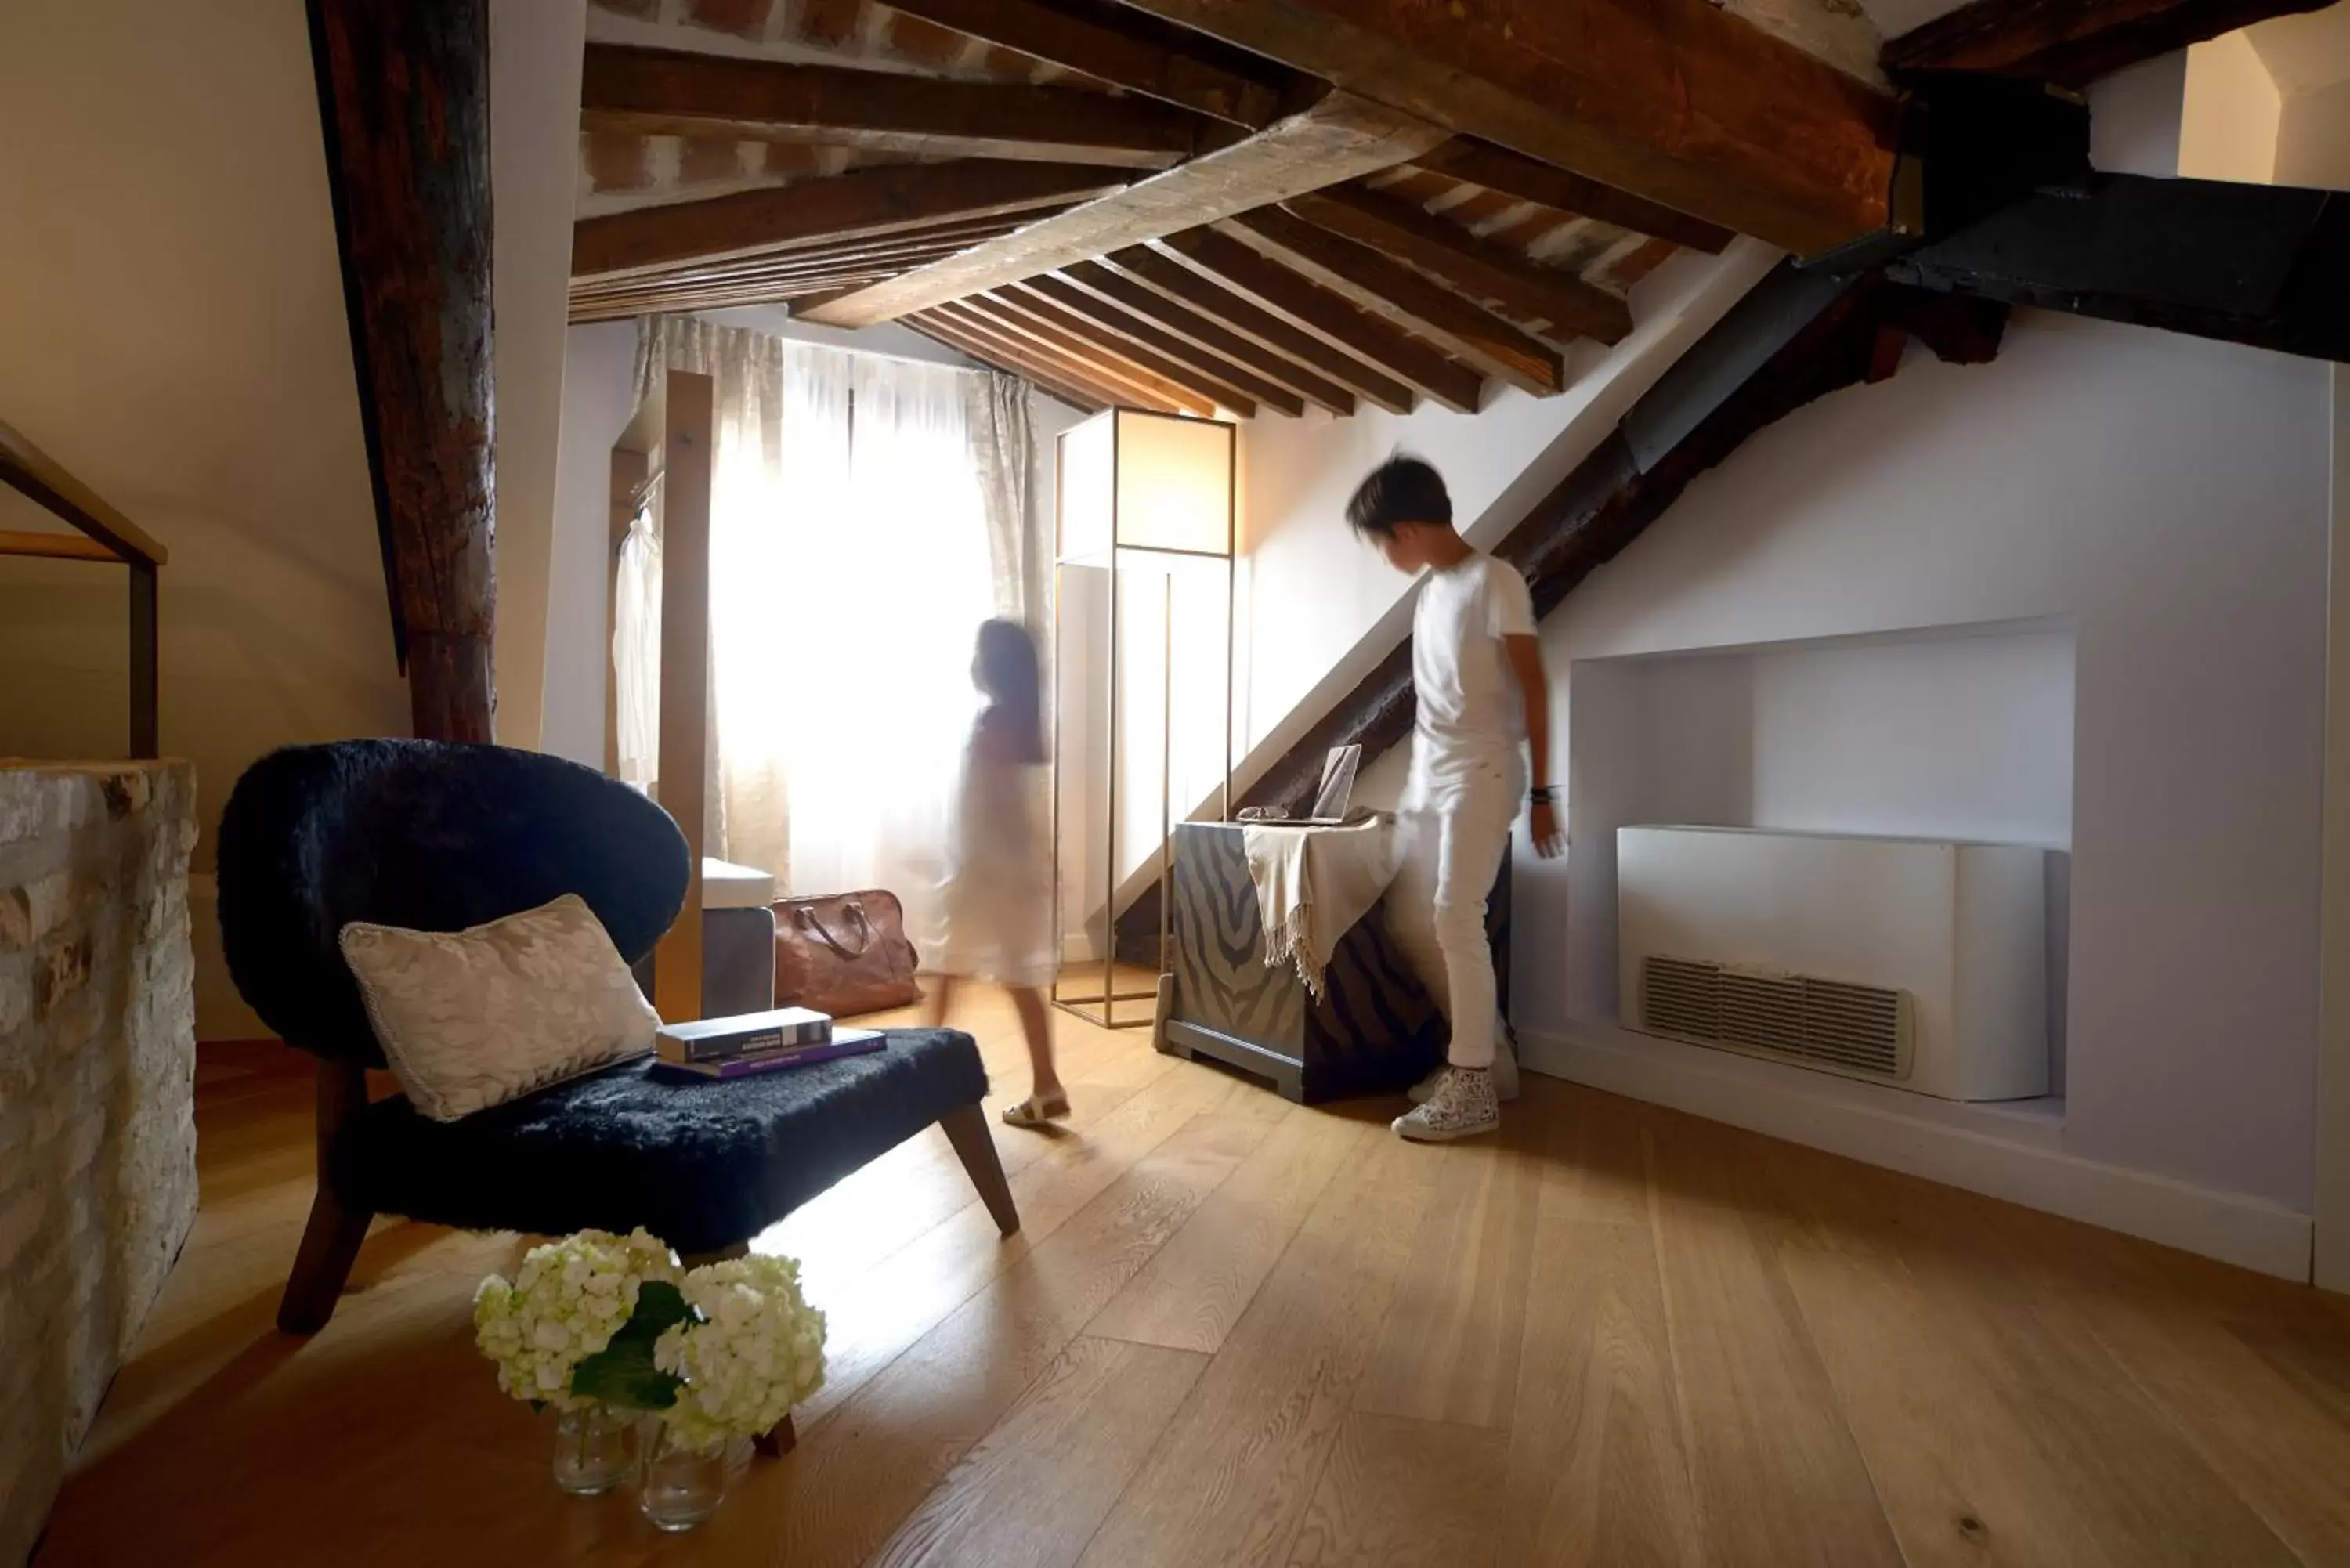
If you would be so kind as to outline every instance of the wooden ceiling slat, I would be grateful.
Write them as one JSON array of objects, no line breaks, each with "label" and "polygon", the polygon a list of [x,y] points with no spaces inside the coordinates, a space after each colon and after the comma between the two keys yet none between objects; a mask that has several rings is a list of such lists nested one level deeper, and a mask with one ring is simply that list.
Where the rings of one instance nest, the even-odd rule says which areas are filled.
[{"label": "wooden ceiling slat", "polygon": [[859,264],[889,264],[879,268],[885,275],[953,253],[994,231],[983,231],[977,234],[920,238],[887,245],[812,251],[749,258],[712,266],[668,269],[654,273],[627,274],[580,281],[572,287],[573,297],[588,297],[601,293],[639,292],[650,288],[683,286],[723,281],[743,281],[795,275]]},{"label": "wooden ceiling slat", "polygon": [[1475,412],[1481,400],[1483,377],[1478,369],[1452,359],[1441,348],[1357,306],[1347,298],[1224,233],[1204,228],[1180,232],[1159,242],[1169,250],[1307,331],[1371,362],[1445,405],[1463,412]]},{"label": "wooden ceiling slat", "polygon": [[1024,379],[1057,399],[1089,414],[1107,406],[1097,391],[1081,389],[1077,384],[1028,364],[1016,363],[978,345],[975,340],[959,335],[951,326],[925,314],[905,317],[905,325],[949,348],[1002,372]]},{"label": "wooden ceiling slat", "polygon": [[1305,331],[1246,297],[1215,277],[1149,247],[1138,245],[1113,253],[1102,259],[1118,272],[1164,297],[1188,306],[1268,350],[1317,371],[1376,405],[1396,414],[1411,411],[1416,395],[1409,386],[1320,337]]},{"label": "wooden ceiling slat", "polygon": [[847,43],[855,36],[865,12],[864,0],[804,0],[798,22],[799,35],[810,42],[824,46],[837,47]]},{"label": "wooden ceiling slat", "polygon": [[1128,405],[1171,414],[1193,410],[1143,385],[1107,373],[1088,359],[1006,327],[1003,324],[974,308],[969,300],[940,306],[926,314],[932,319],[941,320],[968,334],[981,343],[993,346],[999,353],[1042,363],[1078,384],[1097,389],[1106,403]]},{"label": "wooden ceiling slat", "polygon": [[1560,212],[1581,215],[1709,254],[1719,254],[1734,236],[1730,230],[1603,183],[1472,138],[1459,136],[1415,162],[1419,167]]},{"label": "wooden ceiling slat", "polygon": [[722,130],[743,138],[818,142],[886,151],[1163,169],[1201,150],[1201,131],[1213,122],[1154,100],[1021,83],[970,82],[826,65],[744,58],[591,43],[586,48],[582,84],[582,124],[590,130],[618,129],[646,134],[706,135]]},{"label": "wooden ceiling slat", "polygon": [[1108,384],[1126,387],[1175,410],[1201,416],[1213,415],[1214,404],[1212,398],[1149,370],[1122,355],[1118,355],[1042,320],[1032,313],[1015,309],[993,295],[977,295],[954,303],[953,308],[987,325],[1003,337],[1033,341],[1064,358],[1086,367],[1093,379]]},{"label": "wooden ceiling slat", "polygon": [[1120,173],[1096,166],[969,159],[941,163],[885,165],[704,201],[656,206],[583,220],[575,225],[572,269],[574,277],[646,270],[913,230],[951,220],[985,218],[1062,206],[1122,185]]},{"label": "wooden ceiling slat", "polygon": [[1193,225],[1409,160],[1441,141],[1442,132],[1424,120],[1344,93],[1331,93],[1314,106],[1243,140],[1136,183],[1112,196],[1088,202],[959,255],[822,305],[810,312],[810,319],[843,327],[868,326],[910,311],[1006,285]]},{"label": "wooden ceiling slat", "polygon": [[1245,418],[1253,418],[1257,409],[1256,401],[1242,389],[1184,366],[1096,321],[1066,310],[1022,284],[993,292],[979,298],[1055,330],[1174,386]]},{"label": "wooden ceiling slat", "polygon": [[1565,382],[1564,360],[1556,349],[1484,308],[1372,249],[1318,228],[1281,208],[1243,214],[1231,224],[1321,286],[1471,364],[1536,396],[1559,392]]},{"label": "wooden ceiling slat", "polygon": [[1124,4],[1248,49],[1379,102],[1410,107],[1416,114],[1801,254],[1816,254],[1887,225],[1899,108],[1892,96],[1840,71],[1707,0],[1123,0]]},{"label": "wooden ceiling slat", "polygon": [[1315,225],[1404,260],[1473,297],[1492,300],[1519,315],[1548,323],[1554,337],[1584,337],[1606,344],[1619,342],[1632,328],[1627,301],[1569,273],[1541,265],[1399,199],[1351,185],[1332,188],[1286,202],[1287,209]]},{"label": "wooden ceiling slat", "polygon": [[1338,416],[1352,415],[1357,399],[1351,391],[1191,307],[1168,297],[1102,263],[1080,263],[1062,275],[1072,284],[1238,366],[1242,366]]},{"label": "wooden ceiling slat", "polygon": [[775,251],[754,253],[705,265],[693,264],[650,272],[618,274],[580,280],[574,289],[590,289],[663,279],[734,275],[771,268],[794,268],[844,260],[904,256],[916,252],[948,253],[1010,231],[1025,218],[1014,217],[976,220],[904,230],[893,234],[854,238],[836,244],[818,243]]},{"label": "wooden ceiling slat", "polygon": [[1073,315],[1088,318],[1117,336],[1145,347],[1175,364],[1238,390],[1258,402],[1292,417],[1303,416],[1305,400],[1290,389],[1258,374],[1246,366],[1216,354],[1162,327],[1150,319],[1128,311],[1060,277],[1047,275],[1028,280],[1018,287],[1038,294]]},{"label": "wooden ceiling slat", "polygon": [[1268,124],[1277,112],[1278,94],[1274,88],[1199,57],[1031,0],[893,0],[891,8],[1141,95],[1255,130]]}]

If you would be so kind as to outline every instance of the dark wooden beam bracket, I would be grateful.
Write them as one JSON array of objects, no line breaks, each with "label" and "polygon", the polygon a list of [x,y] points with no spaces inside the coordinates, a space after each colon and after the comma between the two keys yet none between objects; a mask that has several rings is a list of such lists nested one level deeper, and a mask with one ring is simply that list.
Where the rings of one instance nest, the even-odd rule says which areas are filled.
[{"label": "dark wooden beam bracket", "polygon": [[413,733],[422,738],[484,742],[494,739],[493,635],[494,618],[491,196],[488,0],[418,0],[393,5],[365,0],[309,0],[310,34],[362,420],[399,646],[410,678]]},{"label": "dark wooden beam bracket", "polygon": [[2077,88],[2126,67],[2273,16],[2321,9],[2333,0],[1976,0],[1887,42],[1879,57],[1885,70],[1898,78],[1925,70],[1965,70]]}]

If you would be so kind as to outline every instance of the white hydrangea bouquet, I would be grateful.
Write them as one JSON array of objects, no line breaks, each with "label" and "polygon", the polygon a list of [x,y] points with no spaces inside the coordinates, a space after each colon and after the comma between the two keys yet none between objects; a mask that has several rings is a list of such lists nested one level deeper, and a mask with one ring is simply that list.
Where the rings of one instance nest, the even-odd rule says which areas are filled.
[{"label": "white hydrangea bouquet", "polygon": [[477,1290],[474,1310],[477,1346],[497,1366],[501,1388],[516,1399],[568,1409],[592,1402],[659,1414],[679,1447],[701,1450],[765,1433],[823,1385],[826,1319],[802,1294],[796,1262],[757,1254],[681,1271],[667,1245],[639,1227],[626,1238],[591,1230],[531,1249],[512,1282],[493,1274]]}]

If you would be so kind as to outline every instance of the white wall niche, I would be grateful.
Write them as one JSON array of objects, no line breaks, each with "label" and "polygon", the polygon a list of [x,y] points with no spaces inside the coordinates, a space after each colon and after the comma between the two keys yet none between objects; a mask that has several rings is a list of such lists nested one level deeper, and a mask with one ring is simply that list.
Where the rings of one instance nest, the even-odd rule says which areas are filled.
[{"label": "white wall niche", "polygon": [[[1569,778],[1577,915],[1568,928],[1567,1003],[1575,1031],[1661,1046],[1666,1043],[1620,1033],[1616,919],[1617,829],[1627,826],[1676,824],[1826,834],[2032,845],[2050,850],[2047,899],[2050,1095],[2046,1099],[1940,1107],[1889,1085],[1844,1085],[1911,1115],[2010,1128],[2019,1120],[2062,1123],[2073,800],[2074,635],[2069,622],[2054,618],[1951,626],[1574,660]],[[1825,1076],[1791,1064],[1755,1063],[1761,1073],[1784,1077],[1789,1092],[1830,1094]]]}]

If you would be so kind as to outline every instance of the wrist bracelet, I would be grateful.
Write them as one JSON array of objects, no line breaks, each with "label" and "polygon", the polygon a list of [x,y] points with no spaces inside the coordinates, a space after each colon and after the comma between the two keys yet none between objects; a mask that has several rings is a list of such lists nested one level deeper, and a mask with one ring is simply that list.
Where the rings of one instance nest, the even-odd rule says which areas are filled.
[{"label": "wrist bracelet", "polygon": [[1538,786],[1529,790],[1529,803],[1534,805],[1555,805],[1556,796],[1555,786]]}]

